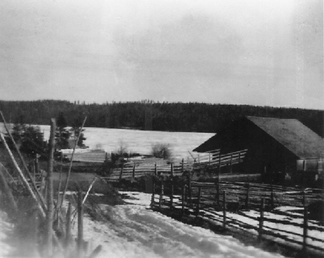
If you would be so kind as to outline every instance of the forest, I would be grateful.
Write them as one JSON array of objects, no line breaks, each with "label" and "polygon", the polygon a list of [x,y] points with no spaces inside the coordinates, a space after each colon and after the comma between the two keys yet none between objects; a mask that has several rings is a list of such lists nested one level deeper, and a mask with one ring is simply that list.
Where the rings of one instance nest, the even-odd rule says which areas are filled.
[{"label": "forest", "polygon": [[38,100],[36,101],[0,101],[0,109],[6,118],[7,122],[15,123],[34,124],[44,125],[48,124],[51,117],[55,118],[62,112],[67,122],[68,126],[72,126],[76,121],[82,121],[85,116],[87,116],[87,121],[85,126],[90,127],[117,128],[124,128],[146,130],[172,131],[193,132],[216,132],[225,127],[232,121],[245,116],[255,116],[285,118],[294,118],[299,120],[318,134],[324,137],[324,111],[294,108],[242,105],[213,104],[201,103],[185,103],[155,102],[147,100],[136,102],[116,102],[100,104],[93,103],[89,104],[77,101],[73,102],[58,100]]}]

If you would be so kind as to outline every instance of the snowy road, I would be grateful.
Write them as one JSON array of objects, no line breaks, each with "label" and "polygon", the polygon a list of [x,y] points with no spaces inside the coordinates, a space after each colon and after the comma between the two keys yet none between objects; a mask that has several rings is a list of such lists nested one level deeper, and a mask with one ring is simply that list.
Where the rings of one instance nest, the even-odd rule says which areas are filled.
[{"label": "snowy road", "polygon": [[281,257],[272,253],[268,253],[254,247],[244,245],[232,237],[219,235],[205,229],[184,224],[146,208],[150,199],[150,195],[140,194],[133,193],[133,196],[137,196],[140,199],[132,202],[137,204],[118,205],[112,208],[106,207],[110,220],[107,222],[95,222],[87,217],[85,218],[84,233],[85,239],[90,242],[90,250],[93,250],[99,243],[104,248],[98,257],[151,257],[215,257],[219,258],[228,257]]}]

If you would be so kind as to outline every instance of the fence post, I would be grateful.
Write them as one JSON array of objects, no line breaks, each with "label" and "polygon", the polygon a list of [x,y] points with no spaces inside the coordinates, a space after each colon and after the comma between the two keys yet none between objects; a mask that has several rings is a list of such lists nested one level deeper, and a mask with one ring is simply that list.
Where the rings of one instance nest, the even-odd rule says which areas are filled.
[{"label": "fence post", "polygon": [[82,257],[83,255],[83,218],[83,207],[82,202],[83,200],[82,195],[82,191],[83,190],[79,189],[78,196],[78,230],[77,247],[78,257]]},{"label": "fence post", "polygon": [[261,201],[260,210],[259,227],[259,230],[258,241],[261,241],[262,239],[263,221],[264,223],[264,200],[262,197]]},{"label": "fence post", "polygon": [[302,199],[302,203],[305,208],[306,205],[306,200],[305,191],[303,191]]},{"label": "fence post", "polygon": [[182,159],[181,166],[181,173],[183,176],[184,170],[184,159]]},{"label": "fence post", "polygon": [[134,162],[132,174],[132,178],[135,179],[135,162]]},{"label": "fence post", "polygon": [[198,195],[196,209],[196,219],[198,217],[200,208],[201,193],[201,187],[198,187]]},{"label": "fence post", "polygon": [[191,179],[191,174],[189,171],[188,180],[188,190],[189,204],[191,207],[192,203],[192,194]]},{"label": "fence post", "polygon": [[225,231],[226,227],[226,191],[223,191],[223,228]]},{"label": "fence post", "polygon": [[303,232],[303,252],[306,253],[307,253],[307,243],[308,227],[308,210],[307,206],[304,206],[304,215]]},{"label": "fence post", "polygon": [[220,205],[219,201],[220,197],[220,195],[219,182],[218,177],[215,182],[216,190],[216,195],[215,195],[217,207],[221,206]]},{"label": "fence post", "polygon": [[246,197],[245,204],[245,208],[248,209],[249,205],[249,189],[250,187],[248,182],[246,186],[247,187],[246,190]]},{"label": "fence post", "polygon": [[218,181],[221,173],[221,155],[219,152],[219,156],[218,169],[218,175],[217,173]]},{"label": "fence post", "polygon": [[174,170],[173,163],[171,163],[171,178],[173,178],[174,174]]},{"label": "fence post", "polygon": [[122,179],[123,169],[124,164],[122,163],[121,169],[120,172],[119,181],[123,180]]},{"label": "fence post", "polygon": [[234,172],[233,171],[232,166],[233,166],[232,162],[233,164],[233,157],[231,153],[230,160],[230,173]]},{"label": "fence post", "polygon": [[155,187],[156,189],[155,184],[156,179],[154,175],[152,178],[153,183],[152,184],[152,192],[151,203],[151,207],[155,206],[154,205],[155,199],[155,189],[156,191]]},{"label": "fence post", "polygon": [[160,191],[159,206],[160,211],[161,210],[162,200],[164,192],[164,186],[163,179],[161,179],[161,187]]},{"label": "fence post", "polygon": [[271,208],[272,211],[274,208],[274,197],[273,188],[271,185],[271,193],[270,198],[271,204],[270,202]]},{"label": "fence post", "polygon": [[39,156],[37,153],[34,161],[35,171],[35,172],[38,177],[40,173],[39,162]]},{"label": "fence post", "polygon": [[154,169],[154,175],[157,176],[157,164],[155,162]]},{"label": "fence post", "polygon": [[184,207],[185,199],[186,185],[183,185],[182,188],[182,203],[181,216],[185,215],[184,214]]},{"label": "fence post", "polygon": [[170,207],[172,210],[173,202],[174,188],[174,182],[172,177],[171,180],[171,184],[170,199]]}]

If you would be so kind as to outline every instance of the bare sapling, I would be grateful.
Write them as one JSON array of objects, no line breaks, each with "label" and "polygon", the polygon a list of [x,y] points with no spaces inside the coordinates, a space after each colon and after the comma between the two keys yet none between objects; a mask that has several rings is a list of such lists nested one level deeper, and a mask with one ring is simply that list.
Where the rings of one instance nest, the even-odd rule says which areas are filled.
[{"label": "bare sapling", "polygon": [[[59,210],[62,207],[63,201],[65,198],[66,193],[68,186],[71,173],[71,171],[73,164],[73,160],[75,152],[76,146],[78,144],[74,144],[74,145],[72,153],[69,167],[65,182],[64,187],[63,193],[62,196],[60,205],[58,205]],[[87,117],[85,117],[81,126],[80,132],[83,128],[87,119]],[[80,142],[79,141],[81,134],[79,134],[77,138],[76,142]]]}]

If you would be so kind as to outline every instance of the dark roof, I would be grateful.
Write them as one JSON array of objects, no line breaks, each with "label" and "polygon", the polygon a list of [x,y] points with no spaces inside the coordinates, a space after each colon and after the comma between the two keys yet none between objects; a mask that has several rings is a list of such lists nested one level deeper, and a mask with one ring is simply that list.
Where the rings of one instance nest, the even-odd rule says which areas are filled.
[{"label": "dark roof", "polygon": [[254,117],[250,116],[246,118],[259,127],[285,147],[293,153],[300,158],[313,158],[324,157],[324,142],[322,138],[306,126],[299,121],[295,119],[280,119],[276,118]]},{"label": "dark roof", "polygon": [[[264,117],[258,117],[248,116],[244,118],[251,122],[270,136],[299,158],[317,158],[324,157],[324,140],[318,135],[306,126],[299,121],[295,119],[284,119]],[[217,139],[217,137],[221,137],[221,133],[214,136],[198,147],[193,151],[200,151],[200,149],[203,149],[209,145]]]}]

